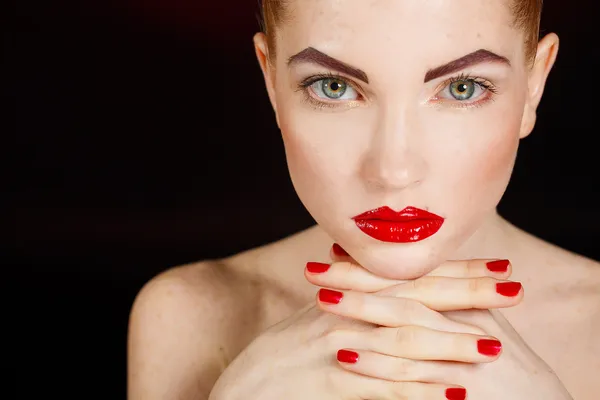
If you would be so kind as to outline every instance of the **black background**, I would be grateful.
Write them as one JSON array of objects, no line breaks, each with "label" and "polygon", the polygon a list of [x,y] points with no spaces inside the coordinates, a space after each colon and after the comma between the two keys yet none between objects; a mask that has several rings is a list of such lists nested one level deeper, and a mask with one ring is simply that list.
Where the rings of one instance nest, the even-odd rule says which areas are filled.
[{"label": "black background", "polygon": [[[2,129],[15,137],[7,145],[9,210],[3,219],[14,227],[5,241],[6,310],[16,318],[4,318],[11,339],[5,342],[6,354],[16,353],[8,368],[16,374],[17,399],[54,394],[64,398],[123,398],[125,392],[127,319],[132,300],[143,284],[160,271],[177,264],[224,256],[284,237],[314,223],[296,197],[288,177],[282,145],[253,51],[252,35],[257,29],[257,1],[128,0],[119,2],[23,1],[15,4],[13,17],[4,23],[3,60],[3,96],[7,97],[10,111]],[[571,250],[599,260],[598,161],[597,73],[600,69],[598,55],[597,14],[592,0],[573,2],[546,1],[542,29],[560,34],[561,50],[540,107],[535,132],[522,143],[513,180],[500,206],[501,213],[520,227]],[[266,223],[261,217],[268,211],[274,217]],[[233,223],[237,233],[227,233]]]}]

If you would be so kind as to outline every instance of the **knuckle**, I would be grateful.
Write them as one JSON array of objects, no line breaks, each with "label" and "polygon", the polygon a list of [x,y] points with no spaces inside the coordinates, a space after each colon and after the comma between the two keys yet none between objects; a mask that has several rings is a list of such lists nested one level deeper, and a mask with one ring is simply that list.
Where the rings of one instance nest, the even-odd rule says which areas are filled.
[{"label": "knuckle", "polygon": [[349,330],[343,329],[336,328],[325,331],[321,336],[320,340],[326,348],[331,349],[337,349],[345,343],[348,342],[348,338],[351,333]]},{"label": "knuckle", "polygon": [[469,280],[468,287],[469,292],[474,294],[480,292],[483,285],[482,279],[480,278],[474,278]]},{"label": "knuckle", "polygon": [[372,309],[372,298],[369,298],[370,294],[363,293],[357,292],[352,292],[352,296],[355,296],[352,300],[353,315],[360,316],[365,316],[372,312],[371,307]]},{"label": "knuckle", "polygon": [[479,264],[480,264],[478,260],[468,260],[466,263],[465,268],[467,277],[468,276],[477,276],[479,272]]},{"label": "knuckle", "polygon": [[393,375],[395,380],[400,381],[400,380],[405,381],[411,381],[417,377],[416,372],[416,362],[412,360],[406,359],[398,359],[394,368]]},{"label": "knuckle", "polygon": [[395,307],[390,307],[389,312],[391,317],[394,322],[394,325],[402,325],[409,321],[413,320],[415,315],[415,307],[412,301],[404,298],[398,298],[395,303]]},{"label": "knuckle", "polygon": [[412,284],[414,289],[417,290],[423,290],[428,288],[431,287],[431,283],[437,278],[435,277],[423,277],[421,278],[415,279]]},{"label": "knuckle", "polygon": [[398,304],[399,311],[403,316],[402,320],[406,320],[410,321],[415,320],[419,320],[421,315],[428,309],[426,306],[419,302],[411,299],[407,299],[403,298]]},{"label": "knuckle", "polygon": [[452,278],[449,282],[449,278],[444,276],[430,276],[425,279],[424,278],[425,285],[426,284],[425,288],[432,289],[437,289],[446,287],[453,279]]},{"label": "knuckle", "polygon": [[407,286],[411,291],[415,291],[419,289],[421,284],[422,278],[418,278],[420,279],[410,280],[402,284]]},{"label": "knuckle", "polygon": [[403,327],[396,328],[395,341],[399,344],[406,345],[410,346],[416,342],[416,337],[419,333],[419,329],[414,326],[405,326]]},{"label": "knuckle", "polygon": [[339,261],[332,264],[335,268],[343,273],[342,275],[347,277],[349,276],[351,277],[356,272],[357,266],[351,262],[347,261]]}]

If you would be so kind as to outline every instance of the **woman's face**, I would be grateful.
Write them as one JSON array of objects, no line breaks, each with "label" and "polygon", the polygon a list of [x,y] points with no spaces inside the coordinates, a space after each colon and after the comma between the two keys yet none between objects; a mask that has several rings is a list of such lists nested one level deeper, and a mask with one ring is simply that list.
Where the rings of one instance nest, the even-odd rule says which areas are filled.
[{"label": "woman's face", "polygon": [[[478,229],[494,211],[509,181],[520,138],[529,133],[534,123],[536,104],[531,104],[531,72],[525,59],[523,32],[512,27],[513,17],[505,1],[438,0],[434,1],[412,0],[302,0],[292,4],[290,19],[277,29],[275,69],[265,70],[269,92],[283,137],[291,177],[299,197],[320,226],[366,268],[380,275],[400,279],[409,279],[423,275],[454,254]],[[410,207],[434,213],[434,217],[413,212],[411,208],[393,217],[390,213],[376,217],[376,221],[355,220],[356,216],[384,206],[398,212]]]}]

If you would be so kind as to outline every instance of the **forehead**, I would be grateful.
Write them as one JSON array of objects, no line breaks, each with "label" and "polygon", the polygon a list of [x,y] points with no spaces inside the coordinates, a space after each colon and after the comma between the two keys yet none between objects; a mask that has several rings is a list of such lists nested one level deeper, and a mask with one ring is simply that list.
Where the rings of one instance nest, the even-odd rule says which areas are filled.
[{"label": "forehead", "polygon": [[482,48],[498,53],[512,60],[519,57],[523,50],[523,34],[513,27],[513,19],[507,0],[295,0],[289,14],[290,18],[279,30],[283,59],[309,45],[333,56],[341,56],[344,61],[367,68],[376,59],[379,69],[388,65],[397,71],[400,63],[404,68],[415,67],[431,67]]}]

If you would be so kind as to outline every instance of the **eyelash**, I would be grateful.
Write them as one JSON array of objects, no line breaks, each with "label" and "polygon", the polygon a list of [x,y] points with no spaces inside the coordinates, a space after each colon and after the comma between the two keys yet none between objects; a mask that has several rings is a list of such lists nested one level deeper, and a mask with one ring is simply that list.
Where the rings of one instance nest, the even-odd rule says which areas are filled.
[{"label": "eyelash", "polygon": [[304,99],[311,105],[319,109],[328,108],[338,108],[342,102],[338,101],[333,101],[329,102],[317,99],[310,95],[309,91],[311,86],[316,82],[326,79],[333,79],[342,81],[351,86],[359,93],[362,91],[360,86],[341,75],[332,73],[325,73],[323,74],[318,74],[308,77],[301,81],[298,85],[297,91],[301,91],[304,96]]},{"label": "eyelash", "polygon": [[[340,101],[333,101],[329,102],[317,99],[309,93],[310,87],[316,82],[326,79],[332,79],[339,80],[353,87],[359,95],[362,91],[360,86],[341,75],[333,73],[325,73],[310,76],[300,82],[296,90],[302,92],[306,101],[311,105],[319,109],[340,107]],[[458,103],[453,107],[457,108],[478,107],[489,101],[493,100],[498,91],[497,87],[491,82],[486,79],[468,74],[461,73],[461,74],[449,78],[444,81],[438,86],[437,93],[453,83],[460,81],[471,81],[485,91],[491,93],[482,100],[478,100],[474,102],[462,101],[457,100],[452,103]]]}]

